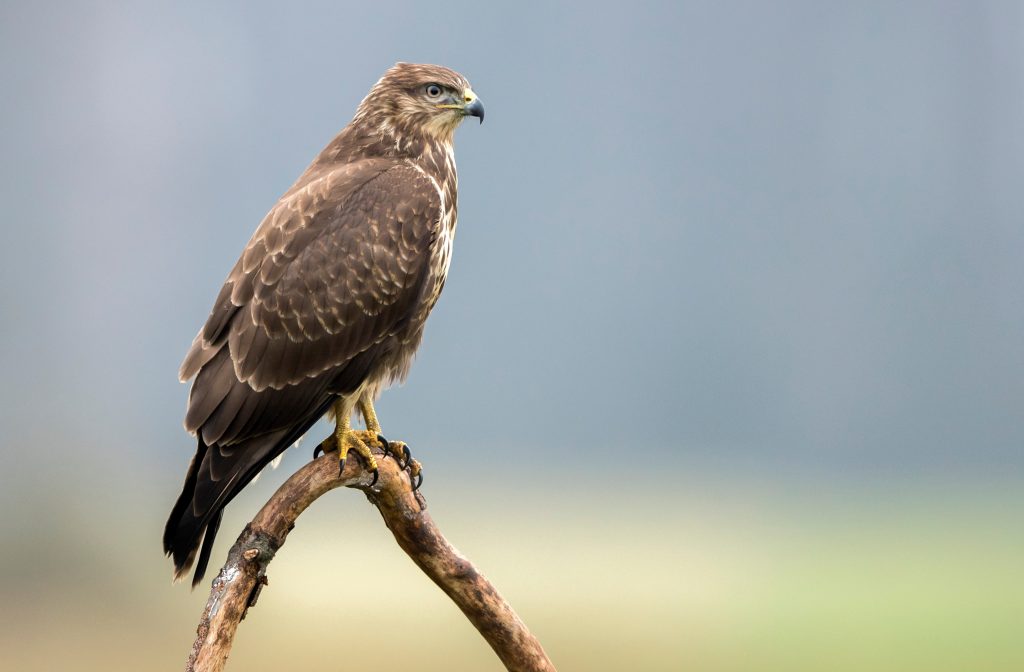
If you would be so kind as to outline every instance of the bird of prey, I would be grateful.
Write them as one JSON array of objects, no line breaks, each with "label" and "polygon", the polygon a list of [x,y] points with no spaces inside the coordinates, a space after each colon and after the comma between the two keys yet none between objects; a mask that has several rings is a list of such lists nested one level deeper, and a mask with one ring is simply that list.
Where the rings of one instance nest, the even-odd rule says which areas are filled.
[{"label": "bird of prey", "polygon": [[[377,466],[369,446],[385,444],[372,402],[383,388],[406,376],[430,312],[441,293],[450,264],[457,217],[457,178],[453,150],[454,130],[467,115],[484,119],[484,107],[463,75],[442,66],[398,63],[385,73],[360,104],[352,121],[333,139],[263,219],[228,276],[205,323],[184,359],[179,375],[182,382],[193,378],[184,426],[197,437],[197,448],[163,534],[164,551],[173,558],[176,581],[184,577],[195,562],[194,586],[203,578],[224,507],[271,461],[299,439],[322,415],[332,414],[337,426],[323,446],[337,451],[342,469],[348,452],[356,452],[375,473]],[[353,430],[350,419],[357,408],[368,429]],[[401,447],[412,478],[420,468]]]}]

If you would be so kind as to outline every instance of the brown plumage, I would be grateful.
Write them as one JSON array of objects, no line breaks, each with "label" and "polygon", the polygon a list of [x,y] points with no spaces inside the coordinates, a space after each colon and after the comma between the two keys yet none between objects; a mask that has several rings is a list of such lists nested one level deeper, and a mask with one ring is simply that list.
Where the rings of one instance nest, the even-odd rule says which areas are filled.
[{"label": "brown plumage", "polygon": [[452,146],[455,127],[467,115],[483,117],[483,108],[463,76],[442,66],[398,63],[380,79],[360,105],[351,123],[328,145],[264,218],[229,275],[205,324],[194,341],[179,371],[183,382],[194,376],[184,426],[198,437],[198,446],[164,532],[164,550],[173,557],[176,579],[186,575],[201,545],[193,586],[203,577],[224,506],[270,462],[301,436],[338,401],[372,400],[382,388],[406,375],[427,318],[445,283],[457,217],[457,179]]}]

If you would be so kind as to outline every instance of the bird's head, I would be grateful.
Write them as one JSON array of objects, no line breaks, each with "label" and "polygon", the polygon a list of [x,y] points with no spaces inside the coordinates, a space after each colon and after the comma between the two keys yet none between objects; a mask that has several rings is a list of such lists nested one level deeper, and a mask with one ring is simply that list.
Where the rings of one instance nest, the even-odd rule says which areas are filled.
[{"label": "bird's head", "polygon": [[442,142],[450,142],[456,127],[467,116],[477,117],[482,124],[484,116],[483,104],[473,91],[465,77],[449,68],[437,65],[398,63],[385,73],[361,103],[356,115],[356,121],[373,125],[383,132],[396,135],[423,135]]}]

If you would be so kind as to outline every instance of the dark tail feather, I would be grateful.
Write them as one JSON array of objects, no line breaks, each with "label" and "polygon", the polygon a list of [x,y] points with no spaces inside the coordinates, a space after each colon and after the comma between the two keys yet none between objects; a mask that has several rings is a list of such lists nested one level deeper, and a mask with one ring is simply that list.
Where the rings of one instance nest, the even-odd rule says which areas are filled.
[{"label": "dark tail feather", "polygon": [[163,547],[165,554],[171,556],[175,565],[174,582],[182,580],[191,566],[203,531],[202,527],[190,531],[183,535],[181,528],[185,518],[194,519],[192,512],[192,504],[196,486],[198,470],[206,454],[208,448],[200,437],[197,450],[190,463],[182,490],[172,509],[165,527],[163,538]]},{"label": "dark tail feather", "polygon": [[207,568],[224,507],[274,458],[295,441],[286,439],[287,430],[253,438],[236,445],[232,453],[223,453],[217,445],[207,446],[200,437],[196,454],[189,469],[183,489],[169,516],[164,533],[164,551],[174,559],[174,581],[183,580],[195,562],[193,588],[201,581]]},{"label": "dark tail feather", "polygon": [[240,445],[241,451],[237,458],[226,466],[226,472],[221,479],[213,480],[211,473],[211,460],[218,446],[207,446],[200,437],[196,453],[189,468],[182,491],[177,500],[166,523],[163,540],[164,552],[171,556],[174,564],[174,582],[184,580],[194,563],[195,569],[192,584],[193,588],[202,580],[208,565],[225,506],[266,464],[289,445],[281,441],[279,434],[251,440]]},{"label": "dark tail feather", "polygon": [[268,463],[289,445],[281,440],[283,431],[249,440],[238,445],[238,453],[233,457],[222,458],[224,471],[217,479],[212,472],[212,461],[215,454],[220,455],[218,446],[209,446],[199,437],[197,450],[188,471],[183,488],[166,523],[163,541],[165,553],[171,556],[174,564],[174,582],[183,580],[195,563],[193,588],[202,580],[208,565],[225,506]]},{"label": "dark tail feather", "polygon": [[[183,488],[173,508],[166,525],[163,538],[164,552],[172,557],[175,569],[174,580],[179,581],[185,577],[196,560],[193,587],[201,581],[207,568],[224,507],[270,462],[303,435],[327,410],[333,401],[333,397],[325,397],[312,413],[299,424],[233,444],[229,453],[215,446],[207,446],[200,436],[196,453],[189,467]],[[217,460],[214,468],[213,454],[216,450]]]},{"label": "dark tail feather", "polygon": [[213,544],[223,516],[223,509],[219,509],[207,524],[200,553],[195,566],[195,572],[192,583],[193,588],[200,583],[207,569],[212,550]]}]

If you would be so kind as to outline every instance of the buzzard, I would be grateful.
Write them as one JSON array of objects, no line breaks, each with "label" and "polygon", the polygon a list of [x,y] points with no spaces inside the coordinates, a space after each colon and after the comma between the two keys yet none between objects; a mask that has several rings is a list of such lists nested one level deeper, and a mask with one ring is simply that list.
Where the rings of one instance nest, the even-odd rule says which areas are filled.
[{"label": "buzzard", "polygon": [[[227,277],[208,318],[185,357],[179,373],[182,382],[193,378],[184,426],[197,437],[197,448],[163,534],[164,551],[173,558],[176,581],[184,577],[195,562],[193,587],[203,578],[224,507],[265,467],[327,413],[332,414],[337,427],[322,447],[337,451],[341,469],[350,450],[357,453],[375,473],[377,466],[369,446],[384,443],[373,402],[382,389],[406,376],[430,312],[442,290],[450,263],[457,216],[457,178],[453,150],[454,130],[467,115],[484,119],[484,107],[462,75],[442,66],[399,63],[386,72],[360,104],[352,121],[332,140],[264,218]],[[352,430],[349,419],[356,408],[364,418],[366,431]],[[412,478],[419,475],[419,466],[400,445]]]}]

